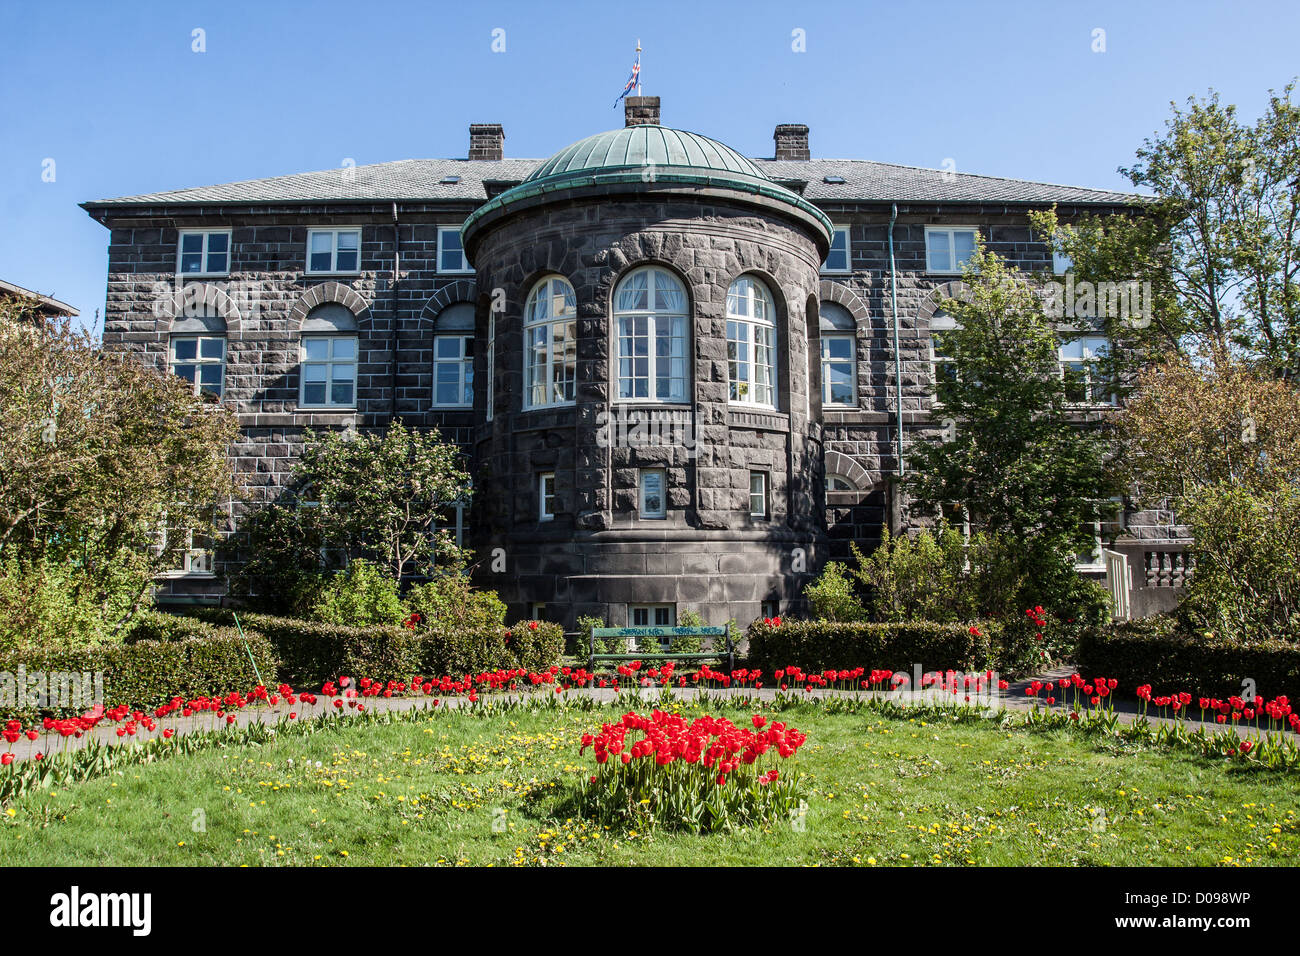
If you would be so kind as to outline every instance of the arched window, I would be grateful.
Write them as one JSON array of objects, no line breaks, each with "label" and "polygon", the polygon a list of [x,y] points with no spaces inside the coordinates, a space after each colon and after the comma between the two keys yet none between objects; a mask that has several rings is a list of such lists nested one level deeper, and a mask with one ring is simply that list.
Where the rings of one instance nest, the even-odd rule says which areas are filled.
[{"label": "arched window", "polygon": [[201,309],[202,315],[180,317],[173,323],[170,341],[170,366],[172,371],[192,384],[196,395],[209,394],[219,399],[223,392],[226,355],[226,322],[210,309]]},{"label": "arched window", "polygon": [[822,399],[824,405],[852,406],[857,405],[855,337],[856,322],[847,309],[835,302],[823,301],[819,307],[819,318],[821,345]]},{"label": "arched window", "polygon": [[473,348],[474,308],[471,303],[462,302],[450,305],[439,314],[435,322],[433,381],[435,405],[446,407],[470,407],[473,403]]},{"label": "arched window", "polygon": [[856,486],[849,479],[842,475],[834,474],[826,475],[827,491],[856,491]]},{"label": "arched window", "polygon": [[726,324],[729,370],[730,401],[776,408],[777,402],[775,309],[771,294],[763,283],[752,277],[742,275],[729,286],[726,303]]},{"label": "arched window", "polygon": [[525,408],[533,408],[569,404],[575,400],[576,370],[576,297],[571,285],[561,277],[553,276],[541,280],[533,289],[528,298],[525,310]]},{"label": "arched window", "polygon": [[672,275],[661,268],[647,267],[631,272],[619,285],[614,298],[614,315],[618,339],[618,399],[672,402],[688,401],[687,378],[687,298],[681,283]]},{"label": "arched window", "polygon": [[358,352],[358,329],[355,315],[343,305],[336,303],[325,303],[313,309],[307,316],[302,325],[300,361],[301,370],[300,405],[306,407],[355,407]]}]

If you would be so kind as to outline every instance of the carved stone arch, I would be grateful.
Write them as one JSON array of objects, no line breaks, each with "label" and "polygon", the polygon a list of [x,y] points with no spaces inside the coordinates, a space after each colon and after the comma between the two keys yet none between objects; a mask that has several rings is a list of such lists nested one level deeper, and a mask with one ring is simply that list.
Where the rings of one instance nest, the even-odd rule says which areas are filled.
[{"label": "carved stone arch", "polygon": [[154,310],[158,330],[165,333],[173,330],[177,323],[191,318],[208,317],[218,318],[227,333],[238,335],[241,329],[242,316],[237,295],[233,297],[221,283],[184,282],[180,287],[174,287],[167,283],[158,283],[155,287],[155,301]]},{"label": "carved stone arch", "polygon": [[458,279],[434,292],[424,306],[419,317],[420,323],[427,322],[432,325],[439,314],[451,305],[459,303],[475,303],[477,299],[477,287],[474,279]]},{"label": "carved stone arch", "polygon": [[824,474],[829,475],[840,475],[852,482],[858,491],[867,491],[871,489],[873,482],[869,472],[852,457],[836,451],[829,450],[824,453]]},{"label": "carved stone arch", "polygon": [[864,327],[868,325],[870,320],[870,313],[866,304],[853,290],[839,282],[824,279],[819,282],[818,292],[819,300],[833,302],[846,309],[860,326]]},{"label": "carved stone arch", "polygon": [[367,302],[358,292],[336,281],[328,281],[311,287],[295,304],[291,309],[289,321],[291,331],[299,331],[308,314],[318,306],[329,303],[336,303],[348,309],[355,316],[359,327],[370,322],[371,318]]},{"label": "carved stone arch", "polygon": [[970,290],[961,279],[956,279],[937,285],[925,296],[920,305],[917,317],[918,321],[929,322],[940,309],[940,303],[946,299],[959,299],[969,296]]}]

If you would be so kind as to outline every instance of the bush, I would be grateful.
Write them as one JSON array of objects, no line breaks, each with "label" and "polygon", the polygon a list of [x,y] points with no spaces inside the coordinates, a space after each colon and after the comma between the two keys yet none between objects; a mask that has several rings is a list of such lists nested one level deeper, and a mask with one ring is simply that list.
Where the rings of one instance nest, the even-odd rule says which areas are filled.
[{"label": "bush", "polygon": [[[542,671],[559,662],[564,654],[564,631],[560,625],[552,622],[520,622],[513,625],[508,631],[507,648],[514,665],[532,671]],[[535,629],[530,626],[534,623],[538,624]]]},{"label": "bush", "polygon": [[420,615],[419,626],[425,629],[447,632],[454,630],[488,628],[504,628],[507,611],[506,605],[494,591],[474,588],[466,575],[453,571],[436,577],[422,584],[412,587],[406,595],[406,606],[409,611]]},{"label": "bush", "polygon": [[[592,647],[591,632],[593,628],[606,628],[608,625],[605,619],[592,615],[578,616],[576,624],[579,634],[579,656],[583,656]],[[595,654],[621,654],[626,652],[626,639],[618,637],[598,638],[594,643]]]},{"label": "bush", "polygon": [[994,639],[1000,636],[1000,626],[984,621],[973,632],[970,624],[944,624],[924,621],[877,623],[785,620],[775,628],[757,620],[749,629],[748,666],[770,674],[776,669],[794,665],[811,672],[862,666],[869,669],[911,670],[917,663],[926,671],[953,669],[967,671],[995,665]]},{"label": "bush", "polygon": [[311,618],[322,623],[354,627],[366,627],[378,625],[399,625],[406,619],[407,615],[394,580],[378,567],[363,559],[358,559],[351,562],[347,568],[331,577],[313,608]]},{"label": "bush", "polygon": [[843,564],[838,562],[829,562],[817,580],[805,588],[804,593],[809,601],[813,614],[818,620],[833,621],[866,621],[867,613],[862,603],[855,594],[854,585]]},{"label": "bush", "polygon": [[[210,636],[213,632],[213,623],[195,616],[177,613],[169,613],[153,608],[141,612],[134,620],[122,638],[125,643],[132,644],[147,641],[177,641]],[[227,611],[224,623],[233,623]]]},{"label": "bush", "polygon": [[[80,673],[103,672],[104,705],[128,704],[135,708],[151,710],[178,696],[188,699],[250,690],[258,684],[258,672],[266,685],[274,686],[279,661],[268,639],[250,630],[243,639],[234,629],[203,625],[202,636],[159,641],[148,640],[76,650],[44,650],[0,655],[0,672],[16,673],[20,665],[29,673],[62,671]],[[30,715],[30,709],[16,709]]]},{"label": "bush", "polygon": [[[281,659],[281,679],[297,687],[314,689],[341,675],[387,680],[409,681],[414,676],[459,676],[508,667],[520,667],[537,672],[558,662],[563,654],[563,629],[557,624],[539,621],[535,631],[525,621],[507,630],[497,627],[456,630],[440,633],[385,625],[354,627],[250,613],[238,615],[243,626],[267,637]],[[231,610],[199,609],[196,615],[210,621],[231,622]]]},{"label": "bush", "polygon": [[306,616],[319,601],[326,581],[322,551],[327,545],[322,525],[321,508],[277,503],[252,510],[241,518],[238,533],[225,540],[219,550],[220,560],[235,567],[229,581],[231,594],[257,610],[277,615]]},{"label": "bush", "polygon": [[1300,700],[1300,643],[1267,639],[1244,645],[1233,639],[1191,632],[1170,616],[1116,623],[1081,641],[1078,657],[1079,669],[1087,675],[1116,678],[1121,692],[1131,696],[1139,685],[1151,684],[1157,694],[1181,691],[1223,698],[1244,693],[1244,681],[1253,681],[1256,694],[1270,698],[1281,694]]},{"label": "bush", "polygon": [[881,544],[865,558],[855,544],[852,549],[858,566],[855,575],[867,590],[872,618],[879,621],[928,620],[949,622],[970,619],[976,615],[967,584],[965,543],[961,534],[941,519],[934,532],[923,528],[915,535],[891,536],[886,528],[883,532]]},{"label": "bush", "polygon": [[124,619],[132,601],[139,595],[138,582],[133,582],[127,590],[125,603],[119,601],[107,608],[81,596],[81,575],[70,569],[62,562],[37,558],[27,561],[7,560],[0,564],[0,651],[17,651],[25,649],[75,649],[94,646],[112,638],[114,630],[105,618]]}]

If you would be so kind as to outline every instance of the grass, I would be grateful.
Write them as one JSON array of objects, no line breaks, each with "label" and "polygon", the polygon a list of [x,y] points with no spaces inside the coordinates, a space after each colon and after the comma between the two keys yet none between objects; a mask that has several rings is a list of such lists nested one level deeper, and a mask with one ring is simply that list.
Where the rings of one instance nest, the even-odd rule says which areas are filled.
[{"label": "grass", "polygon": [[786,708],[781,717],[810,736],[795,762],[806,779],[807,806],[803,816],[762,829],[709,836],[604,830],[570,815],[570,797],[577,782],[593,771],[592,757],[578,757],[579,737],[615,714],[550,708],[490,715],[440,711],[394,722],[342,726],[257,747],[224,747],[124,770],[62,790],[28,795],[0,814],[0,852],[7,865],[807,865],[1294,865],[1300,853],[1300,774],[1264,770],[1061,731],[1010,730],[990,721],[891,719],[873,713],[829,715],[813,704]]}]

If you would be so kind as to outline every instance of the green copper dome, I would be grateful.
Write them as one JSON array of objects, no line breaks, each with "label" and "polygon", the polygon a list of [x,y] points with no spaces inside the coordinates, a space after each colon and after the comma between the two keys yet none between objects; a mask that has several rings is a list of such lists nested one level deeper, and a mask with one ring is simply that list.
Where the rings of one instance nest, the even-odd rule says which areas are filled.
[{"label": "green copper dome", "polygon": [[738,174],[767,180],[754,163],[726,145],[695,133],[650,125],[639,125],[597,134],[578,141],[554,155],[529,176],[525,182],[534,182],[555,176],[615,168],[655,166],[680,167]]},{"label": "green copper dome", "polygon": [[732,196],[779,211],[811,226],[829,247],[832,225],[824,213],[801,196],[768,178],[752,161],[725,145],[699,134],[652,125],[639,125],[596,134],[570,145],[544,162],[525,180],[482,205],[468,217],[461,231],[467,253],[471,252],[480,231],[515,211],[562,199],[618,194],[683,193],[693,196]]}]

